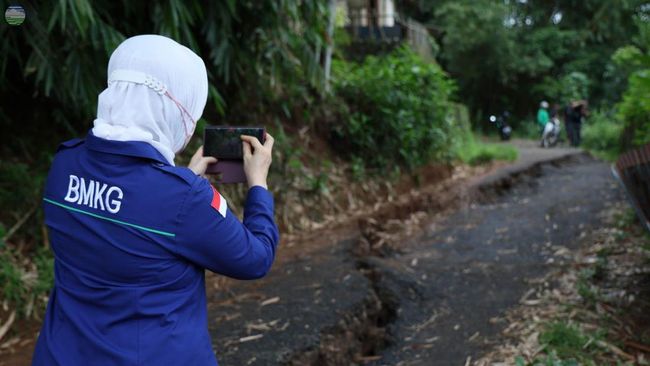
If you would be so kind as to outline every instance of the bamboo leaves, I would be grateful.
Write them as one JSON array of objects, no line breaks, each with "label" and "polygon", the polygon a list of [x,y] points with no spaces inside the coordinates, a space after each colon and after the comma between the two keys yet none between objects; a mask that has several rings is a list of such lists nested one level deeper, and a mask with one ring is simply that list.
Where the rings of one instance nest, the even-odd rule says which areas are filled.
[{"label": "bamboo leaves", "polygon": [[[0,49],[6,57],[0,61],[0,89],[22,105],[38,108],[44,104],[42,98],[48,101],[46,108],[58,108],[80,131],[94,113],[97,94],[105,87],[108,58],[117,45],[127,37],[139,34],[156,33],[168,36],[190,47],[204,59],[210,76],[210,109],[222,115],[228,113],[226,106],[254,102],[259,109],[292,90],[309,85],[319,89],[323,76],[318,50],[324,43],[327,9],[325,0],[313,1],[291,0],[274,1],[232,0],[207,1],[191,0],[170,0],[153,3],[116,1],[60,0],[27,7],[27,21],[18,32],[0,28],[0,35],[3,40]],[[5,111],[11,120],[20,114]]]}]

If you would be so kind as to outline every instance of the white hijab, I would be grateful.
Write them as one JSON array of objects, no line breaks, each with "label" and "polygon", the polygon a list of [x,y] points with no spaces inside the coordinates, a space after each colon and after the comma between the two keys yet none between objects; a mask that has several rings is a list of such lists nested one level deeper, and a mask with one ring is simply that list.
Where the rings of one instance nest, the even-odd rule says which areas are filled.
[{"label": "white hijab", "polygon": [[109,140],[124,141],[143,141],[150,144],[161,153],[170,164],[174,165],[175,154],[182,151],[194,131],[197,121],[201,116],[207,100],[208,90],[207,72],[202,59],[189,49],[169,38],[157,35],[142,35],[125,39],[111,55],[108,66],[108,86],[98,97],[97,117],[94,121],[92,132],[95,136]]}]

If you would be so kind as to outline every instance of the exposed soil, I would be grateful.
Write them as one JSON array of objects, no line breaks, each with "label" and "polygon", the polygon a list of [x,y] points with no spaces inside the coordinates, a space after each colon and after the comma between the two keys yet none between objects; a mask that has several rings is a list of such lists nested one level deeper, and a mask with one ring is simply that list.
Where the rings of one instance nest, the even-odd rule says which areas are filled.
[{"label": "exposed soil", "polygon": [[[19,324],[18,332],[6,342],[3,343],[4,347],[0,348],[0,366],[14,366],[31,365],[32,352],[35,345],[36,335],[40,329],[40,321],[36,320],[25,320],[14,318],[16,323]],[[9,318],[9,314],[0,311],[0,318],[4,321]]]}]

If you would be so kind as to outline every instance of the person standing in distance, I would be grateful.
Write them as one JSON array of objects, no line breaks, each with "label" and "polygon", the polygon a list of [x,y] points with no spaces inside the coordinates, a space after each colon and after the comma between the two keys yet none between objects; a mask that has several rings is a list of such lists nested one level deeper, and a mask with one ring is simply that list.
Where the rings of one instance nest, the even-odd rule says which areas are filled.
[{"label": "person standing in distance", "polygon": [[32,365],[217,365],[207,327],[207,309],[204,269],[238,279],[255,279],[265,276],[274,261],[279,234],[274,218],[274,203],[266,183],[274,140],[268,133],[264,145],[252,136],[243,136],[244,166],[249,186],[242,223],[229,209],[225,198],[203,177],[208,164],[216,162],[214,158],[202,156],[201,148],[194,154],[188,167],[176,167],[173,158],[187,146],[206,104],[208,91],[207,73],[203,61],[189,49],[168,38],[156,35],[141,35],[124,40],[112,54],[108,66],[108,87],[99,95],[97,117],[86,137],[65,142],[58,148],[48,175],[43,200],[44,214],[55,262],[55,280],[33,357]]},{"label": "person standing in distance", "polygon": [[572,101],[566,110],[565,117],[567,133],[571,146],[575,147],[579,147],[581,143],[581,129],[583,118],[588,115],[587,106],[588,104],[586,100],[579,100],[577,101]]},{"label": "person standing in distance", "polygon": [[538,109],[537,116],[537,121],[540,131],[540,135],[542,134],[546,125],[549,121],[549,112],[548,114],[549,103],[546,101],[542,101],[540,104],[540,108]]}]

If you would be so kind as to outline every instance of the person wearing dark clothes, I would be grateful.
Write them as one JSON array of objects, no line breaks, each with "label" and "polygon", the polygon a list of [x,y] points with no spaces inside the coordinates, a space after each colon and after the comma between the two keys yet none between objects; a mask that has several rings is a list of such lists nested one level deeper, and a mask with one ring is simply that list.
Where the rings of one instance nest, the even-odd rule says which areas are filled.
[{"label": "person wearing dark clothes", "polygon": [[573,126],[572,122],[573,118],[573,110],[572,103],[574,102],[570,102],[564,109],[564,119],[566,130],[567,137],[569,141],[570,144],[573,145]]},{"label": "person wearing dark clothes", "polygon": [[567,132],[568,138],[570,142],[571,146],[578,147],[581,142],[581,129],[582,119],[586,112],[586,101],[572,101],[565,111],[565,121]]},{"label": "person wearing dark clothes", "polygon": [[552,120],[557,117],[558,117],[560,107],[558,104],[554,104],[551,109],[550,112],[550,119]]}]

